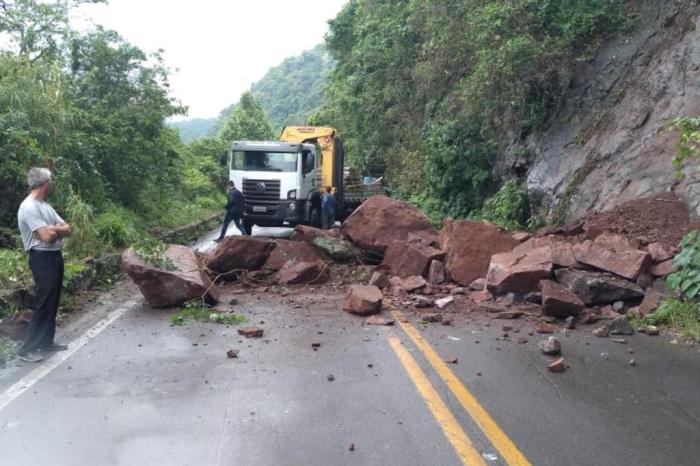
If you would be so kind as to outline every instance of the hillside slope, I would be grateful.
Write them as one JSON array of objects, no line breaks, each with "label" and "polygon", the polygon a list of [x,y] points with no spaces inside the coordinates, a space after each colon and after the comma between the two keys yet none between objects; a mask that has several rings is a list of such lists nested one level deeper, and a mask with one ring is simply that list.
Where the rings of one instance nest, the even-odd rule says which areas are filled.
[{"label": "hillside slope", "polygon": [[534,210],[560,221],[570,221],[592,210],[604,209],[623,201],[665,191],[673,191],[685,199],[695,213],[700,214],[700,174],[693,165],[686,168],[687,178],[680,183],[673,178],[672,160],[679,134],[667,130],[669,122],[677,117],[700,115],[700,5],[698,0],[637,2],[637,22],[633,31],[608,41],[599,49],[594,60],[580,68],[573,78],[563,105],[542,130],[527,137],[524,141],[512,140],[499,157],[496,167],[502,176],[518,176],[525,181]]},{"label": "hillside slope", "polygon": [[[258,81],[251,85],[251,91],[263,108],[275,133],[279,133],[284,126],[291,124],[306,124],[308,119],[323,102],[323,94],[328,74],[333,66],[333,62],[325,47],[321,44],[312,49],[304,52],[298,56],[287,58],[280,64],[272,68]],[[216,134],[236,107],[237,103],[233,103],[221,111],[210,130],[210,134]]]}]

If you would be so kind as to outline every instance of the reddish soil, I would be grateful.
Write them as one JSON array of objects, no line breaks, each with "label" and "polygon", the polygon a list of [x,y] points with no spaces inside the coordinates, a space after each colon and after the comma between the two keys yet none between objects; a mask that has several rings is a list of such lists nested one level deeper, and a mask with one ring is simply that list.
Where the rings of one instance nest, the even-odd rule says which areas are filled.
[{"label": "reddish soil", "polygon": [[603,232],[609,232],[621,234],[637,239],[643,243],[662,242],[666,247],[677,246],[682,238],[688,231],[700,227],[700,223],[695,219],[691,219],[687,205],[675,195],[670,193],[664,193],[623,203],[607,211],[592,213],[584,219],[584,228],[589,238],[594,238]]}]

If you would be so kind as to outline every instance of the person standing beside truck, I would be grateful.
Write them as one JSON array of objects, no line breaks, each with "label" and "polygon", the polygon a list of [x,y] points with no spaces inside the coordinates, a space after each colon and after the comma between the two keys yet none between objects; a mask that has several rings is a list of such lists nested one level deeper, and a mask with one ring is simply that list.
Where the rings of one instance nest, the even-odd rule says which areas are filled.
[{"label": "person standing beside truck", "polygon": [[322,229],[329,229],[334,226],[335,222],[335,218],[336,202],[335,198],[331,192],[331,188],[326,186],[322,199]]},{"label": "person standing beside truck", "polygon": [[36,351],[46,352],[66,350],[67,346],[55,342],[56,319],[63,283],[64,267],[62,251],[62,238],[70,236],[71,228],[45,200],[51,189],[51,172],[45,168],[30,168],[27,179],[30,192],[18,209],[18,226],[21,234],[23,246],[29,255],[28,262],[35,283],[36,299],[31,320],[25,340],[18,352],[19,359],[29,362],[38,362],[43,359]]},{"label": "person standing beside truck", "polygon": [[248,234],[241,223],[241,219],[244,213],[245,201],[241,192],[235,187],[235,183],[231,179],[228,183],[229,188],[227,196],[226,212],[220,235],[214,242],[220,242],[225,236],[229,225],[232,220],[237,227],[243,236]]}]

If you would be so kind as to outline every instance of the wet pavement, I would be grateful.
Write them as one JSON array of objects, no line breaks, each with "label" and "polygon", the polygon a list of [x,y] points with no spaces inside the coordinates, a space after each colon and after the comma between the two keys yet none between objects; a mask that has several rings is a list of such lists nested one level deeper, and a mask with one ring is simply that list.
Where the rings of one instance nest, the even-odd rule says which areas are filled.
[{"label": "wet pavement", "polygon": [[[491,321],[458,315],[452,325],[424,324],[413,313],[394,327],[366,326],[363,319],[341,312],[342,295],[324,289],[294,288],[284,295],[236,294],[233,309],[266,331],[261,339],[244,339],[232,327],[211,323],[170,326],[172,311],[148,309],[132,285],[124,284],[103,298],[92,310],[58,332],[65,341],[71,341],[72,355],[59,354],[39,366],[21,365],[0,373],[0,465],[460,465],[460,448],[476,451],[483,464],[517,464],[500,450],[511,441],[531,465],[697,465],[700,441],[700,360],[698,350],[640,334],[626,338],[627,345],[591,336],[587,327],[559,337],[570,369],[561,375],[546,372],[547,358],[535,347],[543,335],[528,335],[528,322]],[[428,352],[410,336],[414,331],[444,360],[457,358],[448,370],[474,399],[466,408],[463,393],[448,381]],[[485,428],[470,409],[476,406],[488,413],[507,439],[500,438],[493,428]],[[408,370],[391,341],[396,341],[417,364],[418,372]],[[459,425],[436,418],[440,401]],[[435,392],[427,396],[420,378],[421,372]],[[460,430],[468,437],[469,446],[454,440]],[[229,348],[241,351],[236,359],[227,358]],[[222,303],[234,297],[225,286]],[[513,326],[505,337],[502,325]]]}]

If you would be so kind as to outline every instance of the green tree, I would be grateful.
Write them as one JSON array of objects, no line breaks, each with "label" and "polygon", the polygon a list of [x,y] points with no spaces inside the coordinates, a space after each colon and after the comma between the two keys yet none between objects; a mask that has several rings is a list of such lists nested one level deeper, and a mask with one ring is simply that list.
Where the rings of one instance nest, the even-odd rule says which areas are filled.
[{"label": "green tree", "polygon": [[246,92],[241,96],[240,100],[232,114],[226,121],[219,133],[219,138],[229,143],[235,140],[266,140],[273,139],[274,135],[272,129],[265,113],[260,104],[251,92]]}]

